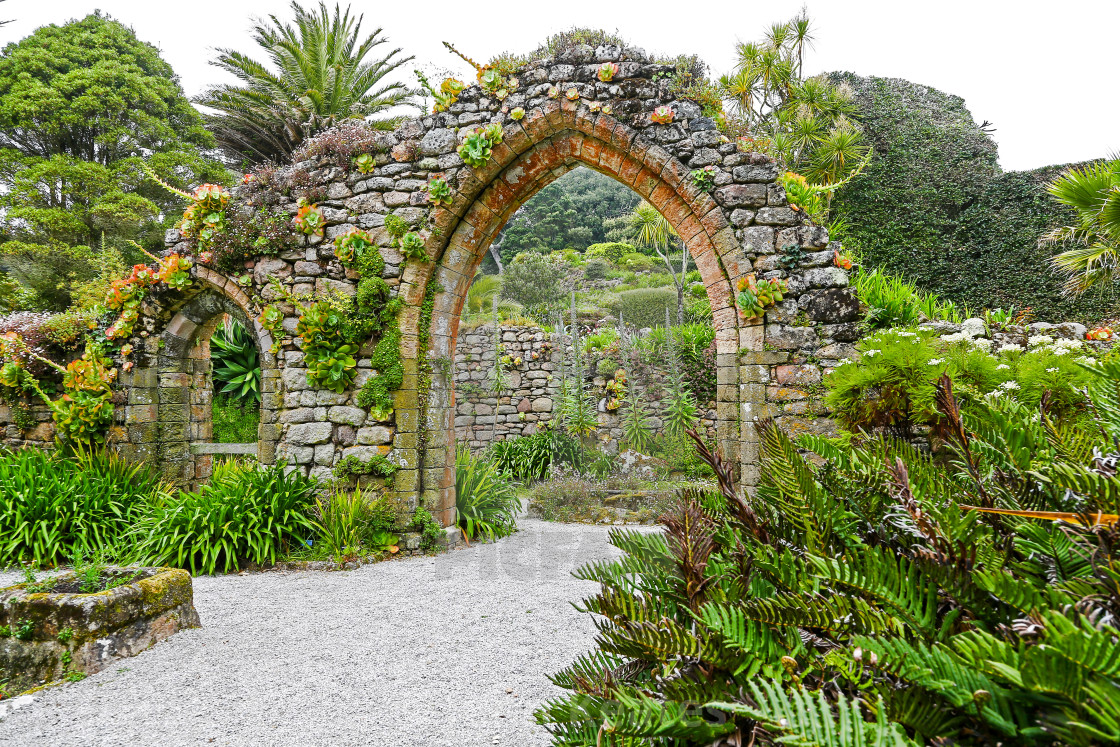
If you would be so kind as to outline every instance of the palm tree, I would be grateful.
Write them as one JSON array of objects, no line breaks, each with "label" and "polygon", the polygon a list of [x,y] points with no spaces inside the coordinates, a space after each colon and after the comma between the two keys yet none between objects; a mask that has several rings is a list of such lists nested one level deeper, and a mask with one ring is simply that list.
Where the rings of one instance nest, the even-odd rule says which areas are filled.
[{"label": "palm tree", "polygon": [[1072,246],[1051,259],[1056,267],[1067,274],[1066,292],[1072,295],[1083,293],[1094,285],[1120,282],[1120,156],[1114,156],[1110,159],[1080,168],[1071,168],[1048,185],[1048,192],[1060,202],[1073,209],[1077,215],[1075,225],[1057,227],[1040,238],[1040,246]]},{"label": "palm tree", "polygon": [[[630,227],[636,246],[653,249],[664,262],[672,278],[677,291],[677,325],[684,325],[684,278],[688,271],[689,253],[683,245],[676,230],[664,216],[648,203],[643,201],[631,214]],[[668,256],[669,246],[679,246],[682,254],[679,276],[674,270]]]},{"label": "palm tree", "polygon": [[218,59],[210,63],[235,76],[241,83],[213,86],[195,99],[195,103],[219,112],[206,115],[207,124],[223,148],[252,163],[286,160],[304,140],[346,119],[363,119],[379,129],[393,129],[395,119],[370,120],[394,106],[411,103],[413,92],[403,84],[385,81],[386,77],[414,57],[399,57],[399,48],[375,59],[370,53],[387,41],[380,27],[363,39],[359,33],[364,16],[351,17],[349,8],[343,13],[336,3],[332,15],[323,1],[317,11],[307,11],[293,0],[294,25],[282,23],[274,14],[255,23],[252,36],[271,62],[269,66],[235,50],[220,49]]}]

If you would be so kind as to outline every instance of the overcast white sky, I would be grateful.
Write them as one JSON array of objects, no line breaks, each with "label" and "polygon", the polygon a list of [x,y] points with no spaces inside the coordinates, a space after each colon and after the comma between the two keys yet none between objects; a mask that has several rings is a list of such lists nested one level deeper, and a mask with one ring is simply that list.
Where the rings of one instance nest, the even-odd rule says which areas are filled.
[{"label": "overcast white sky", "polygon": [[[1009,171],[1094,158],[1120,150],[1120,99],[1116,86],[1116,33],[1120,26],[1120,0],[816,0],[807,4],[816,26],[817,44],[808,61],[809,72],[848,70],[863,75],[906,78],[963,97],[976,120],[994,123],[1002,167]],[[518,2],[415,0],[392,2],[355,0],[352,8],[365,13],[369,30],[382,26],[392,42],[427,68],[453,67],[465,78],[470,69],[447,53],[439,42],[449,40],[474,59],[485,60],[502,50],[528,51],[549,34],[575,25],[611,29],[650,52],[699,53],[719,75],[732,67],[735,42],[756,39],[772,21],[785,20],[799,9],[803,0],[697,0],[633,2],[629,0],[522,0]],[[250,16],[272,13],[288,18],[288,0],[8,0],[0,5],[0,17],[15,20],[0,30],[0,43],[18,40],[40,26],[83,16],[98,8],[134,28],[140,38],[156,45],[180,76],[189,95],[220,79],[220,73],[207,64],[214,47],[230,47],[256,54],[249,37]]]}]

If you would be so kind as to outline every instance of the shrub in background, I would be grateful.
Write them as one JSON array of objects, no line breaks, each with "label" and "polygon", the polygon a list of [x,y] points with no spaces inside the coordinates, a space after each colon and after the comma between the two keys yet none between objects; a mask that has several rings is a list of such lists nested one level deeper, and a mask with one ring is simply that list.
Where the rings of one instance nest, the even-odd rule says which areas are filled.
[{"label": "shrub in background", "polygon": [[620,268],[633,272],[649,272],[663,267],[658,258],[635,252],[621,256],[617,263]]},{"label": "shrub in background", "polygon": [[502,298],[514,301],[522,305],[529,314],[546,314],[549,308],[560,302],[571,289],[569,279],[571,266],[565,261],[534,253],[519,254],[506,268],[500,292]]},{"label": "shrub in background", "polygon": [[460,445],[456,452],[456,504],[458,525],[468,539],[483,538],[489,540],[509,535],[516,531],[516,516],[520,506],[512,478],[486,459],[473,456],[467,447]]},{"label": "shrub in background", "polygon": [[639,329],[665,325],[665,308],[670,309],[672,319],[676,320],[677,294],[673,287],[639,289],[625,291],[619,294],[619,310],[626,325]]},{"label": "shrub in background", "polygon": [[1001,173],[995,141],[978,126],[962,99],[913,82],[840,73],[832,78],[851,87],[862,113],[862,129],[876,152],[865,172],[838,190],[832,202],[833,215],[847,219],[847,230],[832,237],[862,252],[864,264],[906,277],[924,289],[973,308],[1032,307],[1037,318],[1051,321],[1076,320],[1093,324],[1115,312],[1115,290],[1073,298],[1063,295],[1064,274],[1050,265],[1051,250],[1038,242],[1049,229],[1075,221],[1073,212],[1048,194],[1046,187],[1065,167],[1051,166],[1030,171]]},{"label": "shrub in background", "polygon": [[622,257],[625,255],[636,253],[635,247],[630,244],[619,242],[609,242],[589,245],[584,255],[589,258],[601,258],[612,264],[618,264]]},{"label": "shrub in background", "polygon": [[513,479],[526,484],[546,478],[552,465],[566,464],[578,468],[582,459],[582,450],[578,439],[563,432],[550,430],[538,432],[530,436],[525,436],[493,443],[487,450],[486,457],[499,470],[510,475]]},{"label": "shrub in background", "polygon": [[920,330],[889,330],[861,340],[857,347],[860,352],[859,363],[843,362],[826,378],[829,391],[824,399],[839,423],[849,430],[883,428],[900,437],[911,437],[915,425],[928,425],[940,430],[945,424],[935,405],[936,385],[943,374],[951,378],[957,398],[966,409],[983,400],[1005,397],[1036,408],[1044,402],[1048,416],[1064,421],[1081,417],[1087,412],[1082,390],[1091,377],[1084,365],[1094,360],[1084,355],[1082,341],[1037,336],[1029,339],[1027,349],[1017,346],[1012,350],[989,354],[990,342],[984,338],[970,339],[961,334],[941,336]]},{"label": "shrub in background", "polygon": [[599,280],[607,278],[608,274],[611,270],[610,264],[606,261],[602,259],[590,259],[586,264],[584,270],[584,277],[588,280]]},{"label": "shrub in background", "polygon": [[143,513],[149,496],[158,488],[159,482],[153,471],[144,465],[130,464],[112,452],[87,453],[69,457],[33,449],[0,454],[0,567],[26,563],[41,567],[58,565],[71,557],[75,550],[113,547]]}]

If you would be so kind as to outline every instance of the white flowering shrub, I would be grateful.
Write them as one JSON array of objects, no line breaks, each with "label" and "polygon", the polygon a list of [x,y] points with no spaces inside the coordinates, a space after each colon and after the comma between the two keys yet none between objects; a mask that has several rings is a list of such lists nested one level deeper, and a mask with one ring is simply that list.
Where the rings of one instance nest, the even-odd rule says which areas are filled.
[{"label": "white flowering shrub", "polygon": [[931,426],[937,435],[943,422],[935,406],[936,384],[942,375],[949,375],[962,407],[994,398],[1009,398],[1032,408],[1044,408],[1052,418],[1079,418],[1086,410],[1084,388],[1091,377],[1084,365],[1096,362],[1086,351],[1083,341],[1040,335],[1029,337],[1026,346],[1006,343],[993,352],[991,340],[973,335],[974,329],[939,336],[930,331],[895,329],[868,336],[857,345],[858,360],[844,361],[828,375],[826,401],[841,425],[851,431],[881,428],[904,437],[912,437],[917,426]]}]

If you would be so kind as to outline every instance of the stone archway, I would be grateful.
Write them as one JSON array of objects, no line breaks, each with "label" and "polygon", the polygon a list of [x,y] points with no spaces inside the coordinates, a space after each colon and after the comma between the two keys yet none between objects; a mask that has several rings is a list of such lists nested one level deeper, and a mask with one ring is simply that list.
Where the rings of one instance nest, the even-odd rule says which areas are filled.
[{"label": "stone archway", "polygon": [[251,301],[236,282],[208,268],[195,268],[195,282],[184,292],[166,291],[155,299],[145,312],[145,354],[140,355],[121,381],[128,400],[122,414],[128,441],[118,447],[134,458],[142,458],[158,464],[164,478],[180,485],[194,487],[210,478],[213,454],[230,451],[204,447],[212,438],[211,405],[213,390],[209,343],[211,336],[227,313],[249,329],[260,354],[262,381],[261,421],[254,455],[267,464],[274,462],[278,434],[274,425],[278,403],[275,395],[277,372],[270,334],[255,322]]},{"label": "stone archway", "polygon": [[[820,429],[822,411],[817,397],[822,373],[847,354],[846,341],[855,340],[858,306],[846,289],[847,275],[834,265],[826,230],[809,225],[787,203],[774,161],[758,153],[741,152],[692,101],[674,99],[669,66],[654,63],[636,49],[576,47],[549,59],[533,61],[516,73],[519,83],[502,99],[472,84],[442,111],[402,123],[393,133],[357,132],[364,158],[359,169],[354,151],[337,146],[349,136],[324,138],[316,155],[274,171],[232,195],[230,210],[252,210],[251,191],[290,217],[313,209],[320,224],[256,255],[235,258],[248,271],[237,282],[209,268],[197,243],[173,230],[167,236],[168,251],[194,258],[193,285],[185,291],[158,290],[145,300],[131,345],[134,368],[121,376],[113,440],[125,454],[162,465],[165,475],[183,484],[205,479],[206,466],[189,453],[191,440],[206,435],[192,424],[190,386],[203,348],[191,353],[195,340],[207,340],[215,316],[227,312],[252,322],[263,364],[259,459],[268,465],[280,459],[304,474],[323,479],[359,475],[412,509],[423,506],[446,526],[454,520],[453,389],[442,361],[452,360],[466,289],[488,246],[517,207],[558,176],[580,165],[608,174],[646,199],[676,227],[702,276],[713,309],[717,350],[716,435],[726,458],[738,465],[743,486],[758,484],[756,419],[773,415],[792,431]],[[337,306],[360,302],[363,282],[381,296],[382,309],[395,311],[380,335],[358,341],[352,377],[342,392],[325,388],[312,377],[298,323],[304,304],[331,298]],[[788,279],[788,298],[759,319],[745,319],[736,307],[737,284],[750,274]],[[357,230],[380,255],[379,276],[365,275],[336,254],[334,241]],[[501,126],[501,139],[471,168],[456,152],[462,139],[477,125]],[[596,71],[606,62],[617,65],[612,81],[601,81]],[[276,341],[254,321],[265,311]],[[428,192],[439,179],[444,198]],[[391,338],[393,350],[378,349]]]},{"label": "stone archway", "polygon": [[[757,397],[746,402],[754,410],[766,401],[761,390],[739,391],[737,354],[740,349],[761,349],[762,322],[741,320],[734,306],[735,282],[753,267],[742,251],[722,208],[711,196],[691,185],[690,170],[663,148],[642,141],[635,130],[607,116],[594,117],[567,102],[551,102],[522,120],[523,138],[507,138],[487,169],[474,174],[479,187],[464,195],[463,204],[473,196],[466,208],[454,203],[448,212],[461,208],[433,275],[443,291],[435,295],[429,356],[454,359],[460,316],[468,287],[491,242],[520,205],[549,183],[577,166],[585,166],[615,178],[657,208],[677,230],[701,274],[713,310],[717,350],[717,439],[725,456],[741,452],[739,421],[742,394]],[[454,385],[443,372],[434,371],[426,422],[427,447],[422,464],[425,502],[449,507],[454,504]],[[750,174],[756,199],[765,205],[768,190],[761,178],[774,179],[773,168]]]}]

